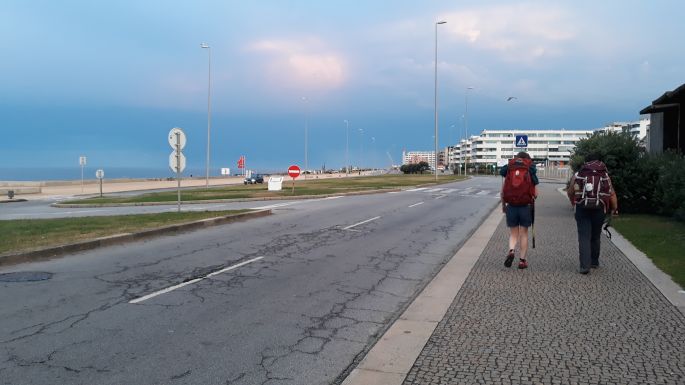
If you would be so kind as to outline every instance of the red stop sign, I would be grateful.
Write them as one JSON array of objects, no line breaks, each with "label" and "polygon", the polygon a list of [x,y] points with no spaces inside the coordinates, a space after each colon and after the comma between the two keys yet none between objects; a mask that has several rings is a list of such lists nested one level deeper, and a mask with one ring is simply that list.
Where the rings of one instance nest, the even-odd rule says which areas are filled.
[{"label": "red stop sign", "polygon": [[288,175],[293,178],[297,178],[300,174],[301,172],[300,168],[296,165],[293,165],[288,168]]}]

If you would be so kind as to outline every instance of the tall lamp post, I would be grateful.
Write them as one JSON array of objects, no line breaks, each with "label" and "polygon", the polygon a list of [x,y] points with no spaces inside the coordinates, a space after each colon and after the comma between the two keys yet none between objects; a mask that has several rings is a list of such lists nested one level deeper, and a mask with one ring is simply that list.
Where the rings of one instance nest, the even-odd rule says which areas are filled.
[{"label": "tall lamp post", "polygon": [[208,106],[207,110],[208,115],[207,122],[207,140],[206,163],[206,188],[209,188],[209,176],[210,154],[210,142],[211,120],[211,47],[205,42],[201,43],[201,48],[208,49]]},{"label": "tall lamp post", "polygon": [[469,136],[468,135],[468,96],[469,90],[473,90],[475,88],[473,87],[468,87],[466,88],[465,97],[465,109],[464,122],[466,139],[468,140]]},{"label": "tall lamp post", "polygon": [[434,87],[434,128],[435,132],[434,139],[435,148],[434,169],[435,179],[437,182],[438,176],[437,164],[438,158],[438,106],[437,108],[438,100],[437,70],[438,62],[438,41],[437,37],[438,29],[438,25],[445,24],[447,21],[439,21],[435,23],[435,54]]},{"label": "tall lamp post", "polygon": [[[465,130],[466,140],[469,141],[468,128],[468,98],[469,90],[473,90],[475,88],[470,86],[466,88],[465,95],[465,105],[464,124]],[[466,167],[468,167],[468,159],[470,159],[470,156],[472,152],[472,146],[469,146],[469,152],[468,157],[466,163]],[[477,172],[477,164],[476,166],[476,174]],[[467,171],[464,172],[467,173]]]},{"label": "tall lamp post", "polygon": [[361,172],[363,168],[364,156],[364,137],[363,139],[364,130],[360,128],[359,131],[361,136],[360,137],[361,156],[359,168],[359,175],[361,175]]},{"label": "tall lamp post", "polygon": [[303,101],[305,107],[305,111],[304,134],[304,165],[305,163],[304,173],[305,179],[307,179],[308,165],[308,117],[309,119],[308,112],[308,105],[307,107],[308,100],[307,96],[300,99]]},{"label": "tall lamp post", "polygon": [[346,172],[346,176],[349,177],[349,166],[350,168],[349,159],[349,121],[347,120],[343,120],[346,125]]}]

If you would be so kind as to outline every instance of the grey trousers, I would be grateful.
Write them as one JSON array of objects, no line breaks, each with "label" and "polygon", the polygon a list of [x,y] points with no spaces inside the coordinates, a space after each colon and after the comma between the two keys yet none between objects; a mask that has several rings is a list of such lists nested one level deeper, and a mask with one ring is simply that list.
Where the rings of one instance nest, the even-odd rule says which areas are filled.
[{"label": "grey trousers", "polygon": [[599,259],[601,240],[601,233],[605,215],[603,209],[587,209],[580,206],[576,206],[575,214],[575,218],[577,225],[579,253],[580,269],[585,270],[589,269],[591,265],[599,266]]}]

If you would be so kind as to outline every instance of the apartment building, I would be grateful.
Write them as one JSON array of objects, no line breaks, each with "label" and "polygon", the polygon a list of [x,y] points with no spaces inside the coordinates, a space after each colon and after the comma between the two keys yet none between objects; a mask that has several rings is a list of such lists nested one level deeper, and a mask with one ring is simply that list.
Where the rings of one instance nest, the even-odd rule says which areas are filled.
[{"label": "apartment building", "polygon": [[403,151],[402,160],[402,165],[409,164],[417,164],[422,161],[424,161],[428,163],[432,169],[434,165],[435,159],[435,151]]},{"label": "apartment building", "polygon": [[[527,151],[535,161],[559,165],[566,165],[570,160],[571,154],[579,140],[592,134],[594,130],[483,130],[479,136],[472,136],[467,140],[463,140],[455,146],[450,146],[445,150],[451,167],[461,164],[468,164],[477,165],[481,167],[501,164],[503,160],[510,159],[519,151]],[[517,135],[527,135],[527,147],[517,147],[515,141]]]}]

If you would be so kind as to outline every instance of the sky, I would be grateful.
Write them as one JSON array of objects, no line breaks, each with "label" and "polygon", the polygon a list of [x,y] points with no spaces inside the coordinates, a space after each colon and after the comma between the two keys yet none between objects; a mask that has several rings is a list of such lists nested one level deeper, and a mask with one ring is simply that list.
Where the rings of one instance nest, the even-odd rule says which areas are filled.
[{"label": "sky", "polygon": [[[684,23],[685,2],[675,0],[535,1],[378,1],[306,0],[220,1],[130,0],[108,1],[64,0],[1,0],[0,13],[0,150],[0,181],[27,169],[68,168],[80,177],[79,156],[87,156],[89,169],[146,169],[170,176],[168,133],[175,126],[186,132],[187,173],[200,172],[206,165],[208,114],[208,86],[211,90],[210,174],[218,176],[221,166],[236,172],[236,159],[245,154],[248,168],[263,171],[285,170],[291,164],[305,165],[305,137],[308,169],[337,168],[349,164],[379,167],[401,162],[401,150],[433,150],[436,21],[447,21],[437,27],[438,140],[441,148],[485,129],[595,129],[613,121],[639,120],[639,111],[667,91],[685,83]],[[203,41],[212,48],[200,48]]]}]

